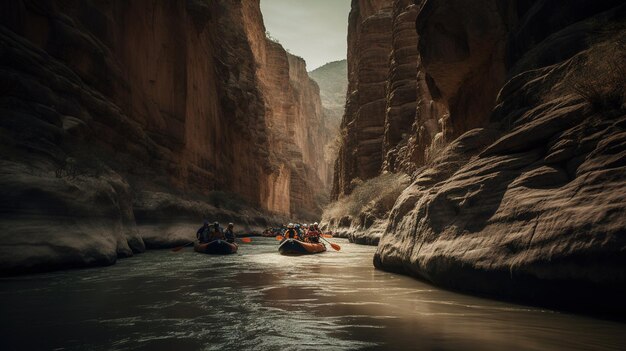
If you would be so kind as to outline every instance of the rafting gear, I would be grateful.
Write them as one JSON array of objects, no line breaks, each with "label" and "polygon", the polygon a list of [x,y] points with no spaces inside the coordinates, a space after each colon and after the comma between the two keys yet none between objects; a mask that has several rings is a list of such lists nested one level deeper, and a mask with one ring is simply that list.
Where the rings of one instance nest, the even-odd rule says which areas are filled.
[{"label": "rafting gear", "polygon": [[236,236],[233,230],[232,231],[233,226],[229,225],[229,226],[224,232],[224,236],[227,242],[232,243],[234,243],[236,239]]},{"label": "rafting gear", "polygon": [[321,253],[326,251],[326,246],[322,243],[309,243],[298,240],[292,239],[285,239],[280,245],[278,250],[280,254],[285,255],[300,255]]},{"label": "rafting gear", "polygon": [[223,240],[215,240],[208,243],[194,243],[194,251],[201,253],[208,254],[224,255],[236,253],[238,249],[238,245],[233,243],[229,243]]},{"label": "rafting gear", "polygon": [[201,227],[197,230],[196,237],[197,240],[202,243],[206,243],[210,241],[210,236],[212,229],[209,225],[208,227],[208,221],[205,221],[205,225]]},{"label": "rafting gear", "polygon": [[295,239],[299,237],[299,234],[296,229],[292,228],[290,228],[284,233],[284,237],[290,239]]}]

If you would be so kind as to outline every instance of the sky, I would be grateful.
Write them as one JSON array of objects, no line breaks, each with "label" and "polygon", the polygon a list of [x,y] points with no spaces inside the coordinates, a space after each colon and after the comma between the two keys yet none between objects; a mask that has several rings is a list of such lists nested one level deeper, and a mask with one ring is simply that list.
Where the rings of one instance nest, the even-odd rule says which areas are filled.
[{"label": "sky", "polygon": [[264,19],[266,30],[293,54],[304,58],[307,63],[307,70],[311,71],[329,62],[345,59],[347,55],[347,35],[348,17],[350,9],[350,0],[261,0],[260,4]]}]

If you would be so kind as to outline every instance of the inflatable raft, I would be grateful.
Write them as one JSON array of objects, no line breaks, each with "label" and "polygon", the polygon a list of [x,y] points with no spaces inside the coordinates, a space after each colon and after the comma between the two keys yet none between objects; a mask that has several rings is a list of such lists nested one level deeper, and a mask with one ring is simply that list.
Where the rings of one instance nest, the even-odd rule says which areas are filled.
[{"label": "inflatable raft", "polygon": [[222,255],[232,254],[236,253],[238,249],[238,245],[221,240],[215,240],[208,243],[199,243],[197,241],[194,245],[194,251],[201,253],[209,254]]},{"label": "inflatable raft", "polygon": [[278,250],[280,254],[285,255],[298,255],[313,254],[320,253],[326,251],[326,246],[322,243],[309,243],[301,241],[294,239],[285,239],[280,245]]}]

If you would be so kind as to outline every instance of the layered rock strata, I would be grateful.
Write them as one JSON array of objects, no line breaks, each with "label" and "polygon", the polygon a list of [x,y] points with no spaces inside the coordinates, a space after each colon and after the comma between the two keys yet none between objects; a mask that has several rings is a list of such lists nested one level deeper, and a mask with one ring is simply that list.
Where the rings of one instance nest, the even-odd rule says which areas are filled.
[{"label": "layered rock strata", "polygon": [[[449,108],[452,130],[447,137],[463,133],[423,169],[416,172],[413,183],[396,202],[375,258],[377,267],[402,271],[447,287],[516,298],[559,307],[622,313],[626,308],[621,297],[626,291],[626,239],[626,192],[623,186],[626,182],[624,124],[626,120],[623,87],[623,77],[626,37],[623,24],[626,7],[618,2],[572,2],[558,7],[541,1],[504,9],[489,1],[476,12],[474,25],[463,31],[469,43],[476,41],[489,48],[470,61],[473,79],[465,79],[455,85],[449,76],[451,66],[435,63],[449,57],[441,54],[443,47],[455,52],[464,48],[455,40],[444,42],[439,32],[450,33],[452,29],[437,30],[431,23],[458,22],[449,18],[450,14],[466,8],[461,2],[432,1],[418,19],[419,47],[426,72]],[[484,38],[485,28],[496,28],[499,38]],[[483,123],[482,118],[489,122],[486,128],[470,129]],[[489,98],[499,91],[495,104]]]},{"label": "layered rock strata", "polygon": [[[280,46],[266,41],[258,1],[219,1],[130,2],[60,1],[37,2],[25,1],[4,2],[0,6],[2,52],[0,56],[2,133],[0,192],[3,199],[1,207],[0,272],[9,273],[111,263],[149,247],[173,246],[187,241],[194,236],[192,224],[205,218],[236,222],[248,230],[265,225],[272,215],[319,214],[318,191],[323,188],[327,170],[323,164],[324,124],[318,88],[307,76],[303,60],[289,56]],[[273,95],[285,85],[291,87],[284,96]],[[259,48],[265,48],[275,56],[268,61]],[[269,65],[278,62],[282,65],[273,70]],[[320,168],[308,168],[321,160]]]},{"label": "layered rock strata", "polygon": [[[624,77],[626,52],[625,6],[621,1],[556,3],[548,1],[480,2],[433,0],[417,2],[415,55],[410,50],[399,56],[397,40],[392,43],[386,114],[377,116],[386,123],[381,146],[387,151],[380,171],[409,171],[413,183],[399,196],[392,209],[369,230],[358,218],[342,218],[334,223],[352,230],[357,222],[360,236],[370,233],[381,240],[373,262],[379,268],[409,274],[449,288],[508,297],[553,306],[618,314],[626,311],[622,296],[626,291],[626,189],[626,158]],[[338,161],[333,194],[340,197],[352,190],[347,186],[359,176],[345,172],[357,162],[358,146],[350,112],[356,110],[349,99],[345,119],[343,152]],[[398,80],[399,57],[414,57],[416,80]],[[410,94],[415,85],[414,118],[393,107],[412,104],[409,97],[401,99],[403,90]],[[400,22],[402,11],[394,7],[392,31],[408,31]],[[397,1],[393,3],[409,10],[412,5]],[[349,66],[358,64],[358,58],[349,58]],[[378,154],[372,153],[372,162],[379,162]]]}]

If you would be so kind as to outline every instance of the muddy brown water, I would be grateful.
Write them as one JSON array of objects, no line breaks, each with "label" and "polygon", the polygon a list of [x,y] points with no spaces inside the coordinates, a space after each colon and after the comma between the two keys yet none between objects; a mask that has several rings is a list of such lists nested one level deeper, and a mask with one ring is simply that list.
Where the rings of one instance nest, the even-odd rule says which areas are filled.
[{"label": "muddy brown water", "polygon": [[313,256],[287,257],[278,255],[276,240],[265,238],[253,238],[253,243],[242,245],[238,254],[225,257],[210,256],[194,253],[190,248],[175,254],[168,250],[150,252],[120,261],[115,266],[6,278],[0,280],[0,350],[380,350],[626,350],[626,324],[469,296],[440,289],[408,277],[375,270],[371,264],[375,247],[355,245],[336,239],[343,249]]}]

